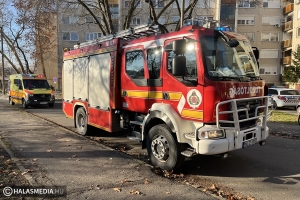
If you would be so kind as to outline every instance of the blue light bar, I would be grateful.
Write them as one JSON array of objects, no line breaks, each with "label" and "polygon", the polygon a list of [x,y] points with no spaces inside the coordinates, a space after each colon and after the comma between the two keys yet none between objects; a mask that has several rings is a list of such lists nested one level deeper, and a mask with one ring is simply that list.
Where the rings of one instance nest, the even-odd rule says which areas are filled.
[{"label": "blue light bar", "polygon": [[221,31],[225,31],[232,32],[231,28],[229,27],[216,27],[216,29],[214,30]]}]

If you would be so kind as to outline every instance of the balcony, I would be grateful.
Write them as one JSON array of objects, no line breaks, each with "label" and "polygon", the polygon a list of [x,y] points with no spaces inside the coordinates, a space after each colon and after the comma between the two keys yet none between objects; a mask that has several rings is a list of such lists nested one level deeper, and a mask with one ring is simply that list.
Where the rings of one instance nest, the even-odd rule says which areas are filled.
[{"label": "balcony", "polygon": [[285,23],[282,28],[282,31],[288,31],[293,29],[293,21],[289,21]]},{"label": "balcony", "polygon": [[281,44],[282,48],[287,48],[292,47],[292,39],[290,39],[288,40],[282,41]]},{"label": "balcony", "polygon": [[289,4],[285,7],[283,9],[283,15],[287,15],[289,13],[293,12],[294,8],[294,4],[292,3]]},{"label": "balcony", "polygon": [[290,65],[291,63],[291,56],[285,56],[287,57],[283,57],[283,59],[282,64],[285,65]]}]

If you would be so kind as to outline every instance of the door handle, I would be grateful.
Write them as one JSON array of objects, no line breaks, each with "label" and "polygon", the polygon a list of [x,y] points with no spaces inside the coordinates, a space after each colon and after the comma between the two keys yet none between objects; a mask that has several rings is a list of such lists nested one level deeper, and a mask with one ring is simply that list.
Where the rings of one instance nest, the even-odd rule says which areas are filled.
[{"label": "door handle", "polygon": [[170,98],[169,93],[165,92],[163,92],[163,99],[169,100]]}]

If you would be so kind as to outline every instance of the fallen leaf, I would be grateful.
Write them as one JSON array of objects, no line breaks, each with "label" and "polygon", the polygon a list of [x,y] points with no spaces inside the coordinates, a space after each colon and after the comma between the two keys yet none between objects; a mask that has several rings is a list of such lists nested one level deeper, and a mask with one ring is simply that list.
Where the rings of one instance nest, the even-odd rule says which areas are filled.
[{"label": "fallen leaf", "polygon": [[76,154],[75,154],[71,156],[71,158],[75,158],[76,156]]},{"label": "fallen leaf", "polygon": [[121,189],[119,188],[113,188],[113,190],[117,192],[121,192]]},{"label": "fallen leaf", "polygon": [[166,192],[166,194],[170,194],[170,192]]},{"label": "fallen leaf", "polygon": [[3,157],[5,156],[0,156],[1,159],[5,158]]},{"label": "fallen leaf", "polygon": [[137,195],[143,194],[138,190],[132,190],[131,189],[130,194],[136,195],[139,194]]},{"label": "fallen leaf", "polygon": [[82,149],[82,146],[77,146],[76,149]]},{"label": "fallen leaf", "polygon": [[65,142],[70,142],[70,140],[65,140]]},{"label": "fallen leaf", "polygon": [[217,189],[216,188],[216,187],[213,183],[212,186],[208,189],[213,190]]},{"label": "fallen leaf", "polygon": [[34,158],[35,159],[31,159],[35,162],[38,160]]},{"label": "fallen leaf", "polygon": [[13,164],[13,161],[9,159],[10,160],[6,160],[5,163],[5,165],[9,165]]},{"label": "fallen leaf", "polygon": [[150,182],[147,178],[144,182],[144,184],[149,184]]},{"label": "fallen leaf", "polygon": [[52,150],[50,149],[48,149],[47,152],[52,152]]}]

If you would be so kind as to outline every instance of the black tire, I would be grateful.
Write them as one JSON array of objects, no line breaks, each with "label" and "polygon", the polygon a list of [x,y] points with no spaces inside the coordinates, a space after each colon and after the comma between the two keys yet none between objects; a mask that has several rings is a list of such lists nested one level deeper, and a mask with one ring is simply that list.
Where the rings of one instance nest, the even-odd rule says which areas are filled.
[{"label": "black tire", "polygon": [[160,167],[161,169],[168,170],[176,169],[182,165],[185,159],[185,157],[180,153],[185,150],[185,144],[178,143],[172,135],[172,133],[169,127],[165,124],[161,124],[155,126],[151,128],[147,136],[146,145],[147,143],[147,151],[151,161],[154,165]]},{"label": "black tire", "polygon": [[9,104],[11,105],[13,105],[16,104],[12,101],[12,97],[9,97]]},{"label": "black tire", "polygon": [[49,107],[54,107],[54,103],[49,103],[49,105],[48,103]]},{"label": "black tire", "polygon": [[88,133],[91,128],[88,124],[87,116],[84,108],[82,107],[78,109],[76,113],[75,123],[76,123],[77,132],[81,135],[85,136],[89,134]]},{"label": "black tire", "polygon": [[22,107],[25,109],[29,108],[28,107],[27,103],[25,99],[22,99]]},{"label": "black tire", "polygon": [[298,123],[300,126],[300,115],[298,115]]}]

